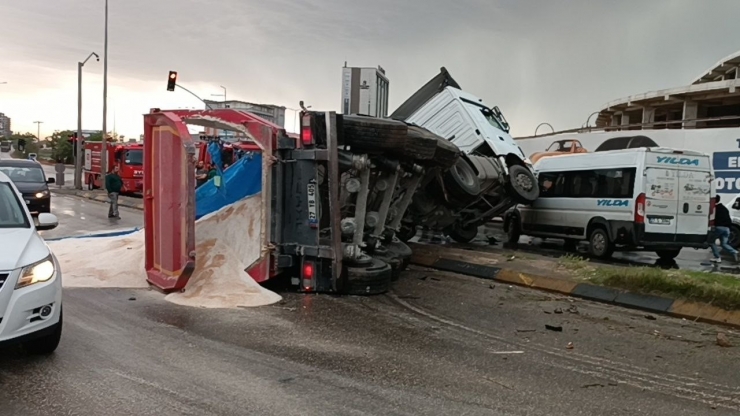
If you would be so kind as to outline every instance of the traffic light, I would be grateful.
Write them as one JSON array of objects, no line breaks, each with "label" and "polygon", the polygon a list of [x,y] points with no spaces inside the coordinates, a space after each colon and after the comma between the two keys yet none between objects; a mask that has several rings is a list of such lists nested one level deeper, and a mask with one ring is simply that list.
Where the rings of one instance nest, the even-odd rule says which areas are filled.
[{"label": "traffic light", "polygon": [[177,72],[175,71],[169,71],[169,75],[167,85],[167,90],[170,91],[174,91],[175,89],[177,78]]}]

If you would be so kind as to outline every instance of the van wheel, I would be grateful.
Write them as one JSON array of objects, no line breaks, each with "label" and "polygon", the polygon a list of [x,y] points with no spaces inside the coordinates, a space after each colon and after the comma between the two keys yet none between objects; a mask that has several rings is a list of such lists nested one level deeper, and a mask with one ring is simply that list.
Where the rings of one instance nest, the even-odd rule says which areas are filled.
[{"label": "van wheel", "polygon": [[445,188],[451,200],[450,202],[457,203],[463,205],[468,205],[479,197],[481,192],[480,181],[472,167],[466,160],[462,158],[457,160],[455,164],[444,174],[443,179]]},{"label": "van wheel", "polygon": [[59,322],[53,326],[53,329],[51,333],[42,337],[34,339],[23,344],[23,347],[28,353],[36,355],[47,355],[53,353],[59,345],[62,333],[63,317],[62,311],[60,311],[60,315]]},{"label": "van wheel", "polygon": [[459,223],[455,223],[447,230],[447,234],[454,240],[459,243],[468,243],[475,239],[478,233],[478,227],[473,225],[465,226],[460,225]]},{"label": "van wheel", "polygon": [[674,260],[679,254],[681,250],[680,248],[678,249],[672,249],[656,250],[656,253],[660,259],[665,261]]},{"label": "van wheel", "polygon": [[507,233],[507,242],[511,244],[518,244],[521,236],[521,222],[519,218],[513,215],[509,220],[508,228]]},{"label": "van wheel", "polygon": [[539,189],[537,180],[532,172],[523,166],[519,165],[511,165],[509,168],[509,189],[516,201],[523,204],[532,204],[539,196]]},{"label": "van wheel", "polygon": [[733,224],[730,228],[730,235],[728,241],[728,242],[733,248],[737,248],[740,247],[740,226]]},{"label": "van wheel", "polygon": [[614,250],[613,246],[606,231],[602,228],[595,228],[591,233],[589,240],[589,253],[593,256],[599,258],[610,258]]}]

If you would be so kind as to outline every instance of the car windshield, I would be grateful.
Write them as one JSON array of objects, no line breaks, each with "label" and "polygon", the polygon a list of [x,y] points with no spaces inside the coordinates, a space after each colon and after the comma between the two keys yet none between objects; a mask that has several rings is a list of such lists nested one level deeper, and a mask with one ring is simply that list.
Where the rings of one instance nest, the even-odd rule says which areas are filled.
[{"label": "car windshield", "polygon": [[0,166],[0,171],[8,176],[14,183],[45,183],[46,180],[43,171],[40,167],[30,166]]},{"label": "car windshield", "polygon": [[30,224],[23,208],[15,192],[8,182],[0,182],[0,228],[30,228]]},{"label": "car windshield", "polygon": [[127,150],[125,156],[125,163],[128,165],[139,166],[143,165],[143,150]]}]

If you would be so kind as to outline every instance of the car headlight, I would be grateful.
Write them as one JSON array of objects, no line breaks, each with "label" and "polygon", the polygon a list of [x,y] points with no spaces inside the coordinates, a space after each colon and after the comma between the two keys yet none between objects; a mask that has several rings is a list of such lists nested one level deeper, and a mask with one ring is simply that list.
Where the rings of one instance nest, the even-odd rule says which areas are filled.
[{"label": "car headlight", "polygon": [[49,191],[48,190],[44,190],[44,191],[37,192],[35,195],[36,198],[41,198],[45,197],[49,195]]},{"label": "car headlight", "polygon": [[45,282],[51,279],[55,273],[55,265],[51,254],[47,257],[40,261],[25,267],[22,270],[21,275],[15,288],[18,289],[32,285],[36,283]]}]

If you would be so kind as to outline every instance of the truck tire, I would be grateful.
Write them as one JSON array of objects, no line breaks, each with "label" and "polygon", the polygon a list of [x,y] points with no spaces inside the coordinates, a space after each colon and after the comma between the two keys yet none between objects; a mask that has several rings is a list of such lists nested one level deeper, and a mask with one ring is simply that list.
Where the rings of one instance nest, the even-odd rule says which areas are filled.
[{"label": "truck tire", "polygon": [[435,159],[435,155],[438,147],[438,141],[443,139],[427,130],[416,126],[408,126],[408,132],[406,145],[403,151],[403,155],[420,161],[432,160]]},{"label": "truck tire", "polygon": [[450,199],[450,202],[465,206],[479,198],[481,191],[480,181],[474,170],[465,159],[459,158],[453,166],[443,174],[443,179],[444,185]]},{"label": "truck tire", "polygon": [[521,221],[519,215],[509,215],[508,221],[506,229],[507,233],[507,242],[513,245],[517,245],[520,239],[522,233],[521,230]]},{"label": "truck tire", "polygon": [[392,278],[392,271],[391,266],[380,260],[373,258],[367,265],[347,265],[347,279],[345,288],[345,292],[350,295],[373,295],[385,293],[389,290]]},{"label": "truck tire", "polygon": [[532,172],[523,166],[519,165],[511,165],[509,168],[509,182],[508,187],[513,198],[518,202],[524,204],[532,204],[539,196],[539,186],[537,180]]},{"label": "truck tire", "polygon": [[350,145],[354,153],[361,153],[365,152],[372,153],[396,152],[403,151],[406,147],[407,143],[408,129],[405,123],[393,120],[375,118],[371,117],[351,115],[343,116],[344,143]]},{"label": "truck tire", "polygon": [[459,243],[469,243],[475,239],[478,233],[478,227],[472,225],[464,227],[457,222],[447,229],[447,233],[452,239]]}]

